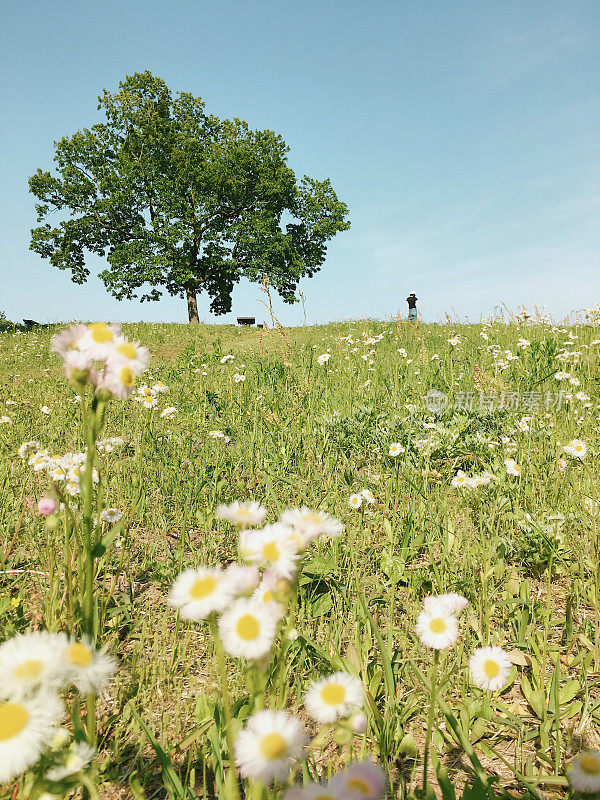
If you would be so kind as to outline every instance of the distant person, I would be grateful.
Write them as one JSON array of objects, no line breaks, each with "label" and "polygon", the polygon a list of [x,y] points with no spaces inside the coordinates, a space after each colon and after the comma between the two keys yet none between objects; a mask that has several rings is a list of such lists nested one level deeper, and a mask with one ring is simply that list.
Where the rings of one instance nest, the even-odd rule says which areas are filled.
[{"label": "distant person", "polygon": [[415,293],[411,292],[406,300],[408,308],[408,317],[409,321],[416,320],[418,316],[422,315],[418,306],[418,299]]}]

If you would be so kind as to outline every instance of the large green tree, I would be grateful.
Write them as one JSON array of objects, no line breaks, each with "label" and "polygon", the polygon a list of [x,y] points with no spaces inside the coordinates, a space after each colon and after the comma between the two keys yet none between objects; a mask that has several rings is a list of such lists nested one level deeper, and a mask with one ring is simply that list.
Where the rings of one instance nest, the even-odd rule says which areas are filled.
[{"label": "large green tree", "polygon": [[206,291],[211,299],[211,310],[218,315],[230,311],[232,289],[242,276],[259,283],[266,278],[286,302],[294,302],[299,279],[312,276],[324,262],[327,241],[339,231],[349,229],[347,206],[337,198],[329,180],[318,181],[305,176],[299,181],[286,163],[288,149],[282,137],[269,130],[254,131],[241,119],[225,120],[206,114],[202,100],[182,91],[174,97],[163,80],[146,71],[126,77],[115,94],[104,91],[97,106],[104,111],[105,121],[55,142],[55,174],[38,169],[29,181],[30,191],[35,195],[39,226],[32,231],[30,248],[61,269],[71,270],[73,282],[84,283],[90,274],[85,262],[85,251],[106,257],[109,266],[99,274],[108,290],[118,299],[158,300],[163,291],[186,298],[190,321],[198,321],[197,292]]}]

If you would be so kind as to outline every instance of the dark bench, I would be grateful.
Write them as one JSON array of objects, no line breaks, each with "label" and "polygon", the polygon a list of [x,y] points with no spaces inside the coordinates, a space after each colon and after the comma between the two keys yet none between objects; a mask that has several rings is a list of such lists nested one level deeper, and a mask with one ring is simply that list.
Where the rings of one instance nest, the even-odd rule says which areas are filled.
[{"label": "dark bench", "polygon": [[255,318],[253,317],[237,317],[237,323],[240,325],[246,325],[250,326],[255,324]]}]

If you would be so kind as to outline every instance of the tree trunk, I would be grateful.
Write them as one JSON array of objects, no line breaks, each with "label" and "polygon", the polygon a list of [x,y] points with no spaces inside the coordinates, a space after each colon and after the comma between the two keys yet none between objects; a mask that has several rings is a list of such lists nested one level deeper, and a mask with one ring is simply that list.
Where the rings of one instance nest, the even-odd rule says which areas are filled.
[{"label": "tree trunk", "polygon": [[199,322],[196,291],[189,287],[185,287],[189,320],[189,324],[198,324]]}]

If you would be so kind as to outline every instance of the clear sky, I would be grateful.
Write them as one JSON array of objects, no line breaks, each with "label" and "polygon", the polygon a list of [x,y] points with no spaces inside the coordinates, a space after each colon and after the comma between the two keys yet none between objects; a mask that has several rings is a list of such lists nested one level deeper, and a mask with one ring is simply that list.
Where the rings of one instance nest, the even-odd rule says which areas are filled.
[{"label": "clear sky", "polygon": [[[96,99],[104,87],[113,91],[126,74],[147,69],[164,78],[172,91],[185,90],[204,98],[207,111],[281,133],[290,147],[289,163],[299,176],[330,177],[339,197],[349,205],[352,228],[333,239],[321,274],[304,282],[307,322],[390,316],[402,307],[409,291],[417,292],[425,320],[440,320],[447,310],[476,321],[502,302],[514,310],[521,304],[545,306],[555,317],[600,302],[600,3],[596,0],[504,0],[488,3],[477,0],[134,0],[5,0],[1,3],[2,139],[0,150],[0,308],[10,318],[187,321],[185,301],[167,297],[157,303],[117,302],[94,277],[81,287],[29,249],[29,229],[35,225],[34,201],[26,182],[36,168],[51,169],[54,140],[100,120]],[[237,314],[265,318],[258,288],[244,283],[235,290],[232,314],[216,318],[209,313],[206,298],[199,297],[200,317],[209,322],[232,322]],[[302,306],[276,305],[284,324],[301,324]]]}]

